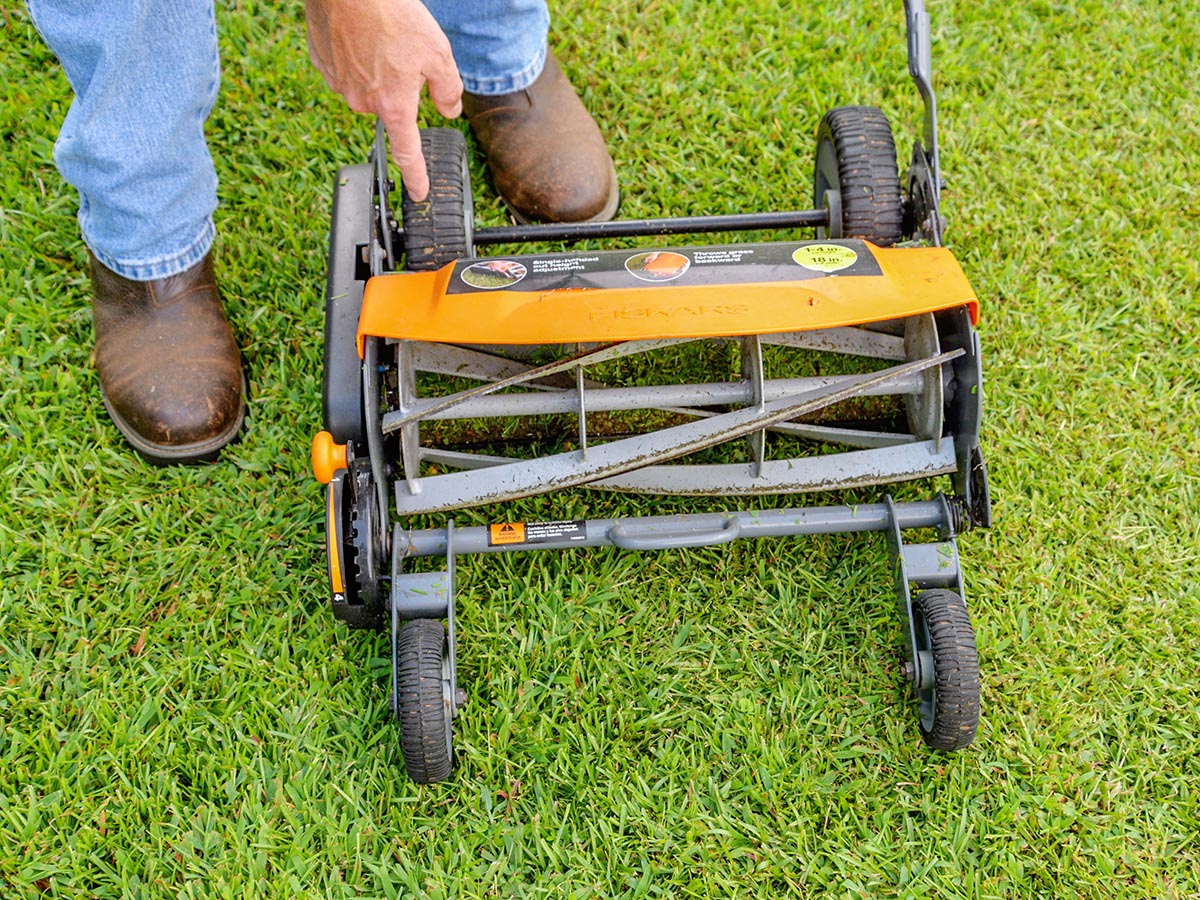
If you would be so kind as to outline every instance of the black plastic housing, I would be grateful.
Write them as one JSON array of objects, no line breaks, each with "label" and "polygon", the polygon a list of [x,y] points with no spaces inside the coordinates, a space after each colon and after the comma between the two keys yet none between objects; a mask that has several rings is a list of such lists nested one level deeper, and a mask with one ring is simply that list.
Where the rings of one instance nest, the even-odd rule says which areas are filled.
[{"label": "black plastic housing", "polygon": [[329,243],[328,275],[325,308],[324,370],[322,391],[325,427],[339,444],[351,441],[361,444],[364,434],[361,363],[357,353],[356,338],[365,282],[361,255],[370,238],[369,230],[373,225],[373,167],[370,163],[343,167],[339,170],[335,183]]}]

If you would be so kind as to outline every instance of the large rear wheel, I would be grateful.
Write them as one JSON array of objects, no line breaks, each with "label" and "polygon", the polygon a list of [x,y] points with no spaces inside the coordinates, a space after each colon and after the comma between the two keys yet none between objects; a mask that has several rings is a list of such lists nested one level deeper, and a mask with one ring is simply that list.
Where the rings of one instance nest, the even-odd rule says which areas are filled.
[{"label": "large rear wheel", "polygon": [[421,142],[430,180],[430,189],[427,198],[419,203],[414,202],[405,189],[402,201],[403,241],[406,260],[405,268],[411,271],[427,271],[439,269],[450,262],[474,256],[473,231],[473,205],[467,148],[462,132],[451,128],[421,129]]},{"label": "large rear wheel", "polygon": [[890,246],[901,239],[903,211],[894,140],[887,118],[878,108],[865,106],[846,106],[831,110],[823,118],[818,128],[814,182],[814,204],[817,209],[828,208],[831,214],[830,226],[816,230],[818,238],[861,238],[883,247]]}]

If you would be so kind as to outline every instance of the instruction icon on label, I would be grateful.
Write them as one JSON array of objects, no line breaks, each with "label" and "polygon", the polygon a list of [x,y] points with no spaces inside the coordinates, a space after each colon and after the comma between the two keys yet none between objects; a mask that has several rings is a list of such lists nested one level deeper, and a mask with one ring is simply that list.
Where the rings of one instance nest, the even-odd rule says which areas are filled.
[{"label": "instruction icon on label", "polygon": [[661,282],[673,280],[686,272],[690,266],[690,259],[685,255],[672,251],[653,251],[637,254],[627,259],[625,263],[626,270],[639,279],[652,282]]},{"label": "instruction icon on label", "polygon": [[460,273],[461,281],[475,288],[489,290],[501,289],[511,287],[521,281],[527,274],[526,265],[513,260],[494,259],[472,264]]}]

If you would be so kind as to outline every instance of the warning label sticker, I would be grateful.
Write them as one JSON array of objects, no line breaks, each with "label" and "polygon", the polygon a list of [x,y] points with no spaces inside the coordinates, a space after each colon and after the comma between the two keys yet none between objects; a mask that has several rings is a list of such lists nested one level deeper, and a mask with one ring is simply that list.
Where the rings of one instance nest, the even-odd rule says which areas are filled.
[{"label": "warning label sticker", "polygon": [[541,544],[559,542],[580,542],[586,540],[586,528],[584,520],[566,520],[562,521],[527,523],[509,523],[493,524],[488,526],[488,546]]},{"label": "warning label sticker", "polygon": [[489,525],[489,545],[492,546],[525,543],[525,525],[521,523],[504,523]]}]

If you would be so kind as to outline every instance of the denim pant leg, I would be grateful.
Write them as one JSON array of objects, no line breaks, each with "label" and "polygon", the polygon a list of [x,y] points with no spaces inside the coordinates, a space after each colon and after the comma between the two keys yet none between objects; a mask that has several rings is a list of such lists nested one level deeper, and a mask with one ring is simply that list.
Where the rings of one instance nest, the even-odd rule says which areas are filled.
[{"label": "denim pant leg", "polygon": [[[125,278],[147,280],[180,273],[202,258],[212,245],[217,180],[202,129],[217,95],[220,77],[213,0],[112,0],[103,4],[78,0],[26,0],[34,24],[59,59],[76,94],[55,146],[55,161],[64,178],[80,192],[79,218],[84,240],[102,263]],[[523,89],[537,79],[545,60],[549,16],[545,0],[424,0],[450,40],[467,91],[480,94],[501,94]]]},{"label": "denim pant leg", "polygon": [[56,140],[54,158],[62,176],[80,192],[79,222],[85,242],[105,266],[130,279],[147,280],[177,274],[203,258],[213,243],[217,180],[202,128],[217,94],[220,79],[213,0],[110,0],[101,4],[84,0],[27,0],[32,20],[62,65],[76,95]]},{"label": "denim pant leg", "polygon": [[545,61],[550,18],[545,0],[423,0],[448,37],[466,91],[473,94],[492,95],[509,93],[527,88],[540,75]]}]

